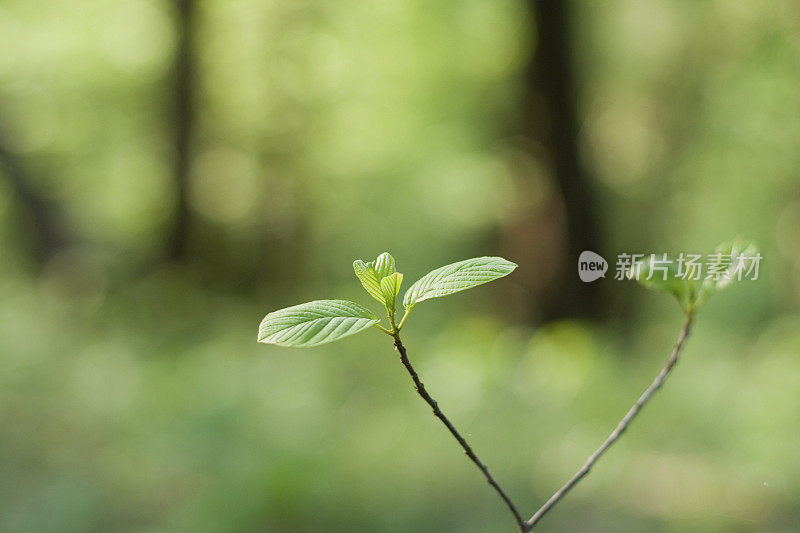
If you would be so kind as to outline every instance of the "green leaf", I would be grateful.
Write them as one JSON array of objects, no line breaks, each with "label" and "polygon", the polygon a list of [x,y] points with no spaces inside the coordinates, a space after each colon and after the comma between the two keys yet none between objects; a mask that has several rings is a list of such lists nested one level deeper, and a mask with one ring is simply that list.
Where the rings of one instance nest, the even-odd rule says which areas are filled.
[{"label": "green leaf", "polygon": [[378,318],[368,309],[358,303],[342,300],[318,300],[282,309],[268,314],[261,322],[258,335],[258,342],[290,347],[311,347],[330,342],[359,332],[379,322]]},{"label": "green leaf", "polygon": [[[703,289],[711,292],[715,292],[723,289],[730,285],[731,282],[736,281],[738,276],[736,268],[741,266],[737,261],[739,257],[751,257],[756,255],[758,251],[756,247],[753,243],[738,238],[733,240],[723,243],[716,247],[713,256],[718,256],[713,258],[721,260],[720,265],[720,275],[704,280],[703,285]],[[730,258],[729,262],[725,264],[725,258]]]},{"label": "green leaf", "polygon": [[395,273],[395,260],[387,251],[378,256],[376,260],[369,263],[359,260],[354,261],[353,265],[354,271],[363,286],[371,296],[389,308],[393,308],[394,298],[391,298],[391,304],[381,287],[381,281],[386,277]]},{"label": "green leaf", "polygon": [[372,264],[378,278],[381,279],[396,272],[394,257],[387,252],[382,252]]},{"label": "green leaf", "polygon": [[738,270],[749,266],[748,258],[754,258],[758,253],[757,247],[751,242],[738,238],[721,244],[715,248],[715,252],[708,257],[709,262],[718,264],[716,275],[704,279],[699,290],[698,300],[700,304],[704,303],[712,294],[726,288],[732,283],[741,279],[744,273]]},{"label": "green leaf", "polygon": [[366,263],[360,260],[356,260],[353,264],[354,271],[366,291],[374,298],[383,304],[384,302],[383,294],[380,288],[380,281],[371,263]]},{"label": "green leaf", "polygon": [[395,304],[396,298],[399,293],[403,278],[403,274],[395,272],[390,275],[383,278],[380,283],[381,290],[384,298],[384,301],[388,309],[393,311],[395,308]]},{"label": "green leaf", "polygon": [[429,299],[448,295],[480,285],[507,275],[513,271],[518,265],[499,257],[479,257],[458,262],[433,270],[415,283],[406,291],[404,298],[404,308],[409,309],[420,302]]}]

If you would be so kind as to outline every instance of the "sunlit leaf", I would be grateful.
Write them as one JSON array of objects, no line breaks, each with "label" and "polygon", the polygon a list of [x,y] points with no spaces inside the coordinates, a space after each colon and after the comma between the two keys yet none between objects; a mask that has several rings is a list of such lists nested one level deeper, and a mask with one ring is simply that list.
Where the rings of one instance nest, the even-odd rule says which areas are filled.
[{"label": "sunlit leaf", "polygon": [[384,304],[384,298],[380,286],[380,281],[371,263],[366,263],[361,260],[356,260],[353,264],[354,271],[366,291],[374,298]]},{"label": "sunlit leaf", "polygon": [[379,255],[375,261],[367,262],[360,260],[354,261],[353,265],[354,271],[363,286],[371,296],[389,308],[393,308],[394,302],[394,297],[388,298],[381,287],[381,281],[385,278],[395,273],[395,260],[387,251]]},{"label": "sunlit leaf", "polygon": [[395,261],[393,257],[387,252],[382,252],[373,263],[374,270],[379,280],[396,272]]},{"label": "sunlit leaf", "polygon": [[267,314],[259,326],[258,342],[293,347],[311,347],[330,342],[359,332],[380,321],[371,311],[358,303],[342,300],[318,300],[283,309]]},{"label": "sunlit leaf", "polygon": [[408,309],[420,302],[429,299],[448,295],[480,285],[507,275],[513,271],[517,265],[505,259],[498,257],[480,257],[462,261],[445,266],[432,271],[416,282],[406,291],[404,298],[404,306]]},{"label": "sunlit leaf", "polygon": [[387,309],[392,310],[395,308],[395,304],[396,298],[399,293],[403,278],[403,274],[395,272],[390,275],[383,278],[380,283],[382,292]]}]

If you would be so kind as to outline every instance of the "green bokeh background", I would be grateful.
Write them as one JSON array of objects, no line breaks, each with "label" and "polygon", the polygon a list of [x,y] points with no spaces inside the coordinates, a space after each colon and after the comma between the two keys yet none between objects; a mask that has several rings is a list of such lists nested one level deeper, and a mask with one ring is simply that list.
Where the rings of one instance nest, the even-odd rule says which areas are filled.
[{"label": "green bokeh background", "polygon": [[[177,42],[175,6],[166,0],[40,2],[5,0],[0,5],[0,118],[11,153],[25,164],[35,190],[59,209],[74,242],[37,266],[30,252],[27,216],[0,165],[0,530],[9,532],[166,531],[412,531],[513,532],[511,516],[412,389],[388,338],[372,331],[312,350],[293,350],[255,344],[258,322],[270,310],[317,298],[348,298],[372,305],[351,272],[351,260],[391,250],[408,285],[430,269],[465,257],[502,254],[522,265],[512,276],[473,291],[419,305],[403,339],[427,387],[526,515],[530,515],[598,446],[663,364],[683,320],[672,300],[609,277],[598,282],[606,303],[596,319],[535,320],[537,266],[550,264],[559,229],[548,213],[558,195],[551,170],[520,137],[527,65],[538,44],[531,7],[521,0],[261,1],[199,0],[196,21],[196,110],[188,198],[193,227],[187,260],[164,261],[160,252],[174,210],[169,75]],[[541,522],[541,531],[660,532],[796,531],[800,520],[800,141],[800,8],[796,2],[619,0],[571,3],[571,33],[577,85],[580,154],[591,175],[604,231],[600,253],[706,251],[737,234],[756,241],[764,257],[759,279],[715,295],[699,316],[677,371],[632,427],[580,485]]]}]

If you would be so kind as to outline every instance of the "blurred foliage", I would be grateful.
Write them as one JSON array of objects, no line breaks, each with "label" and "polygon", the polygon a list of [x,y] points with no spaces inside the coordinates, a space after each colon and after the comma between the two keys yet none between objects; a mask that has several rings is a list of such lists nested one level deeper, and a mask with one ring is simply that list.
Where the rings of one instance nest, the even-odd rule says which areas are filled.
[{"label": "blurred foliage", "polygon": [[[25,251],[25,218],[0,172],[0,531],[510,531],[513,525],[502,506],[415,395],[387,339],[375,333],[303,353],[255,344],[258,323],[266,312],[315,297],[344,297],[372,306],[352,277],[351,261],[391,248],[411,281],[439,264],[496,251],[521,265],[508,280],[417,310],[405,330],[408,352],[431,391],[525,512],[533,512],[595,449],[660,367],[682,322],[673,302],[638,289],[633,282],[603,279],[608,304],[604,322],[562,321],[535,327],[517,318],[529,295],[517,285],[549,250],[507,250],[517,230],[547,233],[547,228],[524,226],[555,195],[551,171],[517,135],[526,68],[537,41],[528,7],[522,0],[361,2],[205,0],[198,4],[197,122],[188,195],[195,223],[190,264],[163,264],[157,261],[175,201],[169,134],[169,77],[176,40],[174,5],[164,0],[41,2],[6,0],[0,5],[0,126],[42,195],[60,207],[76,243],[36,270]],[[794,531],[800,519],[800,309],[800,195],[797,188],[800,163],[800,11],[796,2],[619,0],[573,3],[582,151],[597,180],[608,249],[598,253],[702,251],[737,233],[757,242],[764,257],[760,279],[721,294],[703,310],[674,377],[588,479],[541,523],[541,531]]]}]

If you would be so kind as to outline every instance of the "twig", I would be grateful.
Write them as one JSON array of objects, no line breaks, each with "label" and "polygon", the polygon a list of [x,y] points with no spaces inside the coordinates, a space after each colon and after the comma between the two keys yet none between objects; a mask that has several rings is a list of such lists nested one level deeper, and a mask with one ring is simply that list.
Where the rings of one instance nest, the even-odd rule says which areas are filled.
[{"label": "twig", "polygon": [[396,331],[393,335],[395,346],[400,354],[400,359],[410,375],[414,383],[416,391],[431,407],[435,416],[440,419],[461,446],[468,457],[481,471],[488,482],[501,497],[513,515],[517,524],[522,532],[529,530],[526,523],[513,503],[489,472],[488,468],[480,461],[470,446],[439,408],[437,402],[429,395],[407,356],[406,350],[400,339],[399,335]]},{"label": "twig", "polygon": [[588,459],[578,472],[563,486],[527,521],[522,526],[524,532],[531,530],[539,520],[573,488],[581,479],[587,475],[595,463],[607,449],[611,447],[624,432],[641,409],[651,397],[662,385],[677,361],[682,347],[689,334],[692,318],[691,312],[689,313],[676,343],[666,364],[649,387],[644,392],[623,418],[606,440]]}]

